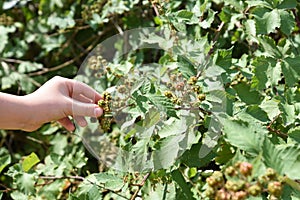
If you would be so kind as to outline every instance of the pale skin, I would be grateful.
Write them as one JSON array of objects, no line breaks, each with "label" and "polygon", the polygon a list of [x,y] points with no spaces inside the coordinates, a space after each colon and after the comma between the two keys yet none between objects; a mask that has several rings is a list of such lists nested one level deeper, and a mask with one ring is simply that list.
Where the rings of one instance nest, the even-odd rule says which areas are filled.
[{"label": "pale skin", "polygon": [[0,92],[0,129],[32,131],[36,130],[46,123],[53,121],[57,121],[69,131],[75,131],[75,126],[70,118],[72,117],[76,121],[78,125],[83,127],[87,125],[87,123],[84,117],[86,116],[91,117],[98,117],[102,115],[103,111],[97,104],[97,103],[101,98],[100,94],[86,84],[73,80],[57,76],[48,81],[33,93],[23,96],[19,96],[3,93]]}]

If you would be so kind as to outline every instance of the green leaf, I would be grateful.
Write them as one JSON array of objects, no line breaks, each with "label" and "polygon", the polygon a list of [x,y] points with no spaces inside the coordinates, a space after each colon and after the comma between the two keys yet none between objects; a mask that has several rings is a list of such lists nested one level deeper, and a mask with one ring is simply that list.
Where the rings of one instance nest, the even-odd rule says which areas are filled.
[{"label": "green leaf", "polygon": [[11,157],[7,149],[3,148],[0,148],[0,173],[1,175],[2,170],[11,163]]},{"label": "green leaf", "polygon": [[225,140],[231,144],[232,145],[238,147],[238,148],[254,155],[258,155],[260,153],[262,146],[263,139],[268,132],[267,131],[267,130],[257,123],[239,120],[228,118],[223,121],[223,128],[225,136]]},{"label": "green leaf", "polygon": [[216,53],[214,57],[214,62],[216,65],[221,67],[227,71],[231,66],[232,64],[232,49],[228,49],[228,50],[221,49],[221,50],[219,49]]},{"label": "green leaf", "polygon": [[104,184],[104,187],[109,190],[116,191],[120,190],[124,185],[124,183],[122,177],[119,177],[114,174],[109,174],[108,172],[104,172],[102,173],[94,174],[95,177],[98,182],[98,184]]},{"label": "green leaf", "polygon": [[35,165],[40,162],[40,160],[37,155],[33,152],[31,154],[25,157],[22,163],[22,167],[23,171],[27,172]]},{"label": "green leaf", "polygon": [[191,191],[191,185],[189,185],[189,183],[185,181],[184,177],[183,176],[179,170],[176,170],[171,172],[172,177],[174,180],[179,186],[186,200],[187,199],[191,200],[196,199],[193,197],[193,193]]},{"label": "green leaf", "polygon": [[257,105],[249,105],[251,106],[247,107],[246,112],[248,113],[255,118],[263,122],[265,122],[269,121],[268,114],[261,108]]},{"label": "green leaf", "polygon": [[159,130],[157,134],[161,137],[159,138],[164,138],[173,135],[177,135],[186,132],[186,131],[188,127],[186,125],[186,119],[183,117],[179,119],[174,118],[170,118],[170,119],[166,121],[162,129]]},{"label": "green leaf", "polygon": [[[278,9],[274,9],[270,11],[267,11],[267,9],[264,9],[262,12],[260,7],[259,13],[256,9],[255,17],[257,34],[268,34],[275,31],[276,28],[280,28],[281,24],[280,14],[279,13]],[[260,15],[263,13],[263,14],[261,17]]]},{"label": "green leaf", "polygon": [[284,57],[283,56],[279,49],[278,48],[275,42],[271,37],[263,36],[258,38],[259,42],[262,46],[264,50],[264,53],[268,56],[280,59]]},{"label": "green leaf", "polygon": [[280,102],[273,99],[271,100],[265,100],[258,106],[266,113],[267,113],[269,120],[271,120],[271,121],[280,114],[279,104]]},{"label": "green leaf", "polygon": [[263,142],[262,150],[262,154],[264,161],[265,165],[274,169],[279,173],[281,174],[283,170],[283,164],[282,159],[279,155],[280,152],[272,142],[267,138],[265,138]]},{"label": "green leaf", "polygon": [[179,142],[183,140],[184,136],[185,135],[177,135],[173,136],[170,136],[159,141],[159,143],[155,146],[159,146],[157,150],[153,152],[153,161],[155,169],[165,169],[169,167],[174,163],[178,156],[180,148],[179,143]]},{"label": "green leaf", "polygon": [[282,71],[284,75],[286,84],[291,87],[293,86],[299,81],[300,77],[300,66],[299,64],[300,56],[298,56],[294,58],[290,57],[285,58],[282,63]]},{"label": "green leaf", "polygon": [[18,66],[18,70],[20,73],[24,73],[31,72],[36,70],[44,68],[43,67],[43,65],[38,63],[32,62],[23,62]]},{"label": "green leaf", "polygon": [[294,105],[290,105],[287,103],[281,103],[280,105],[279,103],[279,108],[282,114],[283,124],[285,126],[287,126],[293,123],[296,119],[295,107]]},{"label": "green leaf", "polygon": [[280,28],[283,33],[287,35],[290,35],[292,32],[296,24],[294,16],[289,12],[284,10],[280,10],[279,12],[280,14],[281,22],[281,26]]},{"label": "green leaf", "polygon": [[296,127],[291,129],[288,131],[288,136],[297,142],[300,143],[300,127]]},{"label": "green leaf", "polygon": [[194,64],[187,58],[183,56],[178,56],[178,63],[177,63],[179,71],[182,73],[184,77],[188,79],[189,77],[197,75],[196,74],[196,70]]},{"label": "green leaf", "polygon": [[166,112],[166,113],[169,117],[173,117],[178,118],[176,111],[172,102],[171,101],[171,100],[164,96],[158,95],[146,94],[148,95],[145,95],[154,106],[156,106],[159,111],[161,111]]},{"label": "green leaf", "polygon": [[176,17],[180,18],[178,19],[181,20],[179,19],[186,20],[190,20],[193,16],[193,12],[185,10],[181,10],[177,12]]},{"label": "green leaf", "polygon": [[260,92],[253,90],[252,92],[251,90],[251,86],[246,83],[242,82],[233,87],[236,91],[240,99],[247,104],[259,104],[262,100],[262,96],[258,93]]},{"label": "green leaf", "polygon": [[277,8],[280,9],[291,9],[296,8],[297,4],[297,0],[285,0],[281,1],[281,5],[280,3]]},{"label": "green leaf", "polygon": [[17,186],[20,190],[22,192],[25,194],[35,194],[35,188],[34,186],[36,181],[35,180],[35,175],[33,174],[29,174],[24,172],[24,173],[16,175],[15,178],[15,179]]}]

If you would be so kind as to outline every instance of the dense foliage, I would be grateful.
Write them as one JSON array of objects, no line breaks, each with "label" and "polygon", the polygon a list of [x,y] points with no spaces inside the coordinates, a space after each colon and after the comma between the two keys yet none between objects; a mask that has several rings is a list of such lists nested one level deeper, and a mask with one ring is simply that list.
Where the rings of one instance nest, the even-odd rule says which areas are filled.
[{"label": "dense foliage", "polygon": [[[0,197],[6,199],[210,199],[300,199],[300,125],[300,2],[296,0],[268,0],[264,1],[214,0],[100,0],[96,1],[42,0],[0,1],[0,77],[1,91],[19,95],[25,95],[35,90],[51,77],[58,75],[83,81],[103,94],[104,99],[98,103],[106,113],[97,120],[91,119],[88,128],[79,128],[73,133],[67,132],[54,121],[31,133],[0,130]],[[114,50],[106,55],[105,47],[110,47]],[[113,35],[113,44],[104,41],[111,41]]]}]

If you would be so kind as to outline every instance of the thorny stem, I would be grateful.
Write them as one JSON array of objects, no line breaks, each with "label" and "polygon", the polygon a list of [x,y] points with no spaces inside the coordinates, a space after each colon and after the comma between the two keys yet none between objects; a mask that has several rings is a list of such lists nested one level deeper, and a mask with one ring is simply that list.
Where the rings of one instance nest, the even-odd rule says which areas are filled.
[{"label": "thorny stem", "polygon": [[137,184],[138,188],[135,192],[131,197],[130,200],[134,200],[137,196],[140,190],[144,185],[149,176],[150,176],[151,172],[148,172],[144,177],[140,184]]},{"label": "thorny stem", "polygon": [[281,114],[281,113],[277,115],[270,123],[267,127],[268,130],[275,133],[279,136],[283,137],[287,137],[287,134],[275,129],[271,127]]}]

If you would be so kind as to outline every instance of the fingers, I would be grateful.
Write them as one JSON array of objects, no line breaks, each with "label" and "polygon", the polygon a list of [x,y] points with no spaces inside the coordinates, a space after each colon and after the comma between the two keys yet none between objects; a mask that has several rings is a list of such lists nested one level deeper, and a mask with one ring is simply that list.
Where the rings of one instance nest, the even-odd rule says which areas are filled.
[{"label": "fingers", "polygon": [[83,127],[87,126],[87,122],[84,117],[80,116],[75,116],[74,119],[77,123],[79,126]]},{"label": "fingers", "polygon": [[[100,94],[96,91],[87,85],[81,82],[73,80],[72,98],[73,98],[77,100],[85,102],[88,100],[92,100],[93,103],[96,103],[102,98]],[[81,99],[85,98],[84,99],[84,100]]]},{"label": "fingers", "polygon": [[103,110],[97,105],[93,103],[84,103],[73,99],[72,106],[72,114],[74,117],[79,116],[100,117],[103,113]]},{"label": "fingers", "polygon": [[57,121],[59,122],[59,123],[69,131],[74,131],[75,129],[75,127],[71,120],[67,117],[66,117],[64,118],[63,118]]}]

